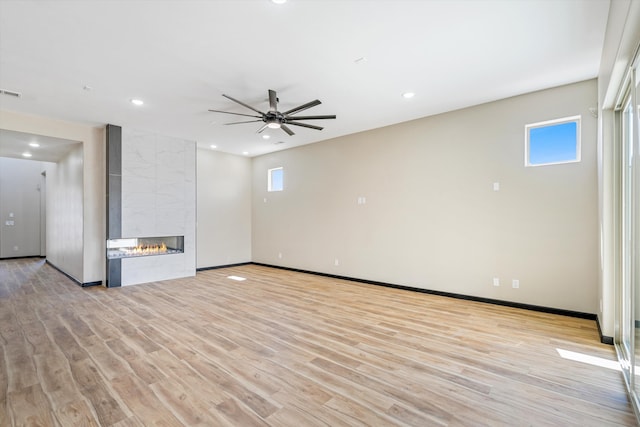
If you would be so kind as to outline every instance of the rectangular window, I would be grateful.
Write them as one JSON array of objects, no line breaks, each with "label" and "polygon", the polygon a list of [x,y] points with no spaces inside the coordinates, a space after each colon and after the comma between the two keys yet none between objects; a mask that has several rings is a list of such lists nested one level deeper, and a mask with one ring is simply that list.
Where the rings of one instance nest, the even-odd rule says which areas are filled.
[{"label": "rectangular window", "polygon": [[283,167],[277,167],[279,168],[268,169],[268,192],[277,191],[283,191]]},{"label": "rectangular window", "polygon": [[531,124],[525,126],[525,166],[538,166],[578,162],[581,160],[580,133],[580,126],[581,116],[575,116]]}]

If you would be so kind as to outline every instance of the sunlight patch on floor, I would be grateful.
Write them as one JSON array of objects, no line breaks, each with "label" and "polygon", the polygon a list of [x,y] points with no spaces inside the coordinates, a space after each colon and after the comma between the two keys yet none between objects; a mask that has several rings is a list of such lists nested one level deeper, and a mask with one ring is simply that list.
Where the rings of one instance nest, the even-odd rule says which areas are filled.
[{"label": "sunlight patch on floor", "polygon": [[610,360],[599,357],[587,355],[585,354],[557,348],[556,350],[562,358],[589,364],[614,370],[621,371],[620,363],[616,360]]}]

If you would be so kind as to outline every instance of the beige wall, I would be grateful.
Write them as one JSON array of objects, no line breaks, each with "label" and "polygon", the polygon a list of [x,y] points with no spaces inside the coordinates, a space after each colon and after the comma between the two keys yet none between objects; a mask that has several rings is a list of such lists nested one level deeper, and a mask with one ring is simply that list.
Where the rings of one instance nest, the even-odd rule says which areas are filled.
[{"label": "beige wall", "polygon": [[83,139],[83,159],[84,175],[83,190],[84,210],[83,214],[84,224],[83,228],[84,254],[83,282],[103,282],[105,277],[106,213],[106,138],[105,127],[85,129],[87,139]]},{"label": "beige wall", "polygon": [[247,158],[203,149],[198,149],[197,154],[197,268],[205,268],[251,261],[251,160]]},{"label": "beige wall", "polygon": [[[46,255],[65,260],[65,264],[56,266],[83,283],[102,281],[104,277],[105,255],[105,155],[104,129],[42,117],[7,111],[0,111],[0,128],[9,130],[49,136],[82,142],[81,152],[74,154],[76,160],[81,162],[82,168],[81,181],[76,181],[71,185],[75,192],[76,185],[81,185],[81,212],[74,216],[74,226],[64,221],[46,224],[50,227],[58,227],[64,239],[68,236],[75,236],[75,230],[69,234],[59,228],[81,226],[81,243],[79,247],[73,239],[67,243],[73,250],[64,249],[64,258],[54,252]],[[57,232],[48,228],[47,234]]]},{"label": "beige wall", "polygon": [[[596,82],[592,80],[465,109],[258,157],[253,159],[253,224],[252,243],[253,261],[383,282],[591,313],[597,311],[597,249],[596,120],[588,111],[597,105]],[[524,168],[524,124],[582,114],[582,163],[530,168]],[[267,168],[284,166],[285,192],[266,192]],[[519,279],[520,289],[511,289],[511,279]],[[500,278],[501,287],[493,287],[492,277]],[[493,182],[500,182],[500,192],[493,191]],[[366,204],[356,203],[364,196]]]},{"label": "beige wall", "polygon": [[47,218],[46,222],[47,238],[47,260],[60,269],[80,282],[84,282],[83,277],[83,250],[85,243],[83,239],[83,151],[81,146],[77,144],[63,159],[49,167],[47,171],[47,195],[46,206]]}]

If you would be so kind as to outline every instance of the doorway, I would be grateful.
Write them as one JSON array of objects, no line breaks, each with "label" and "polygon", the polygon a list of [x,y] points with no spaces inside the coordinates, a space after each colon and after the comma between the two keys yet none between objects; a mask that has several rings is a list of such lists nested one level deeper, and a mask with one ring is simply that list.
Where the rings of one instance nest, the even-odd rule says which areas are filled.
[{"label": "doorway", "polygon": [[618,194],[619,200],[617,204],[618,239],[617,250],[618,256],[616,280],[617,307],[616,332],[615,343],[625,380],[635,407],[640,408],[640,254],[640,73],[638,67],[640,60],[639,55],[630,70],[616,113],[616,150],[618,154]]},{"label": "doorway", "polygon": [[47,187],[46,182],[46,170],[43,170],[41,174],[41,183],[39,188],[40,194],[40,257],[46,257],[46,192]]},{"label": "doorway", "polygon": [[[82,143],[75,141],[16,131],[0,129],[0,258],[10,258],[36,256],[45,257],[50,256],[51,243],[56,240],[50,233],[56,229],[55,224],[51,222],[51,213],[56,214],[55,209],[50,211],[52,200],[61,199],[55,206],[59,211],[61,206],[67,211],[71,209],[82,209],[81,203],[70,203],[65,198],[69,191],[62,189],[56,180],[58,165],[68,159],[70,154],[79,150],[80,154],[68,163],[72,166],[63,170],[64,174],[81,183],[82,169],[76,165],[78,157],[82,155]],[[52,186],[59,187],[58,191],[50,192]],[[53,195],[53,199],[47,200],[47,195]],[[55,227],[47,227],[49,221]]]}]

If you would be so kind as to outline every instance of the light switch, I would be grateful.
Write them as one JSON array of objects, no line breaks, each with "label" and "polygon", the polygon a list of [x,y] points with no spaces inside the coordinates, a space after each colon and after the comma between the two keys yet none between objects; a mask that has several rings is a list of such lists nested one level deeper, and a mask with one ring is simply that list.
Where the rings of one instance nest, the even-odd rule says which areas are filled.
[{"label": "light switch", "polygon": [[500,183],[498,182],[494,182],[493,185],[493,191],[499,191],[500,189]]},{"label": "light switch", "polygon": [[10,218],[13,218],[14,217],[14,213],[12,212],[10,212],[9,215]]}]

